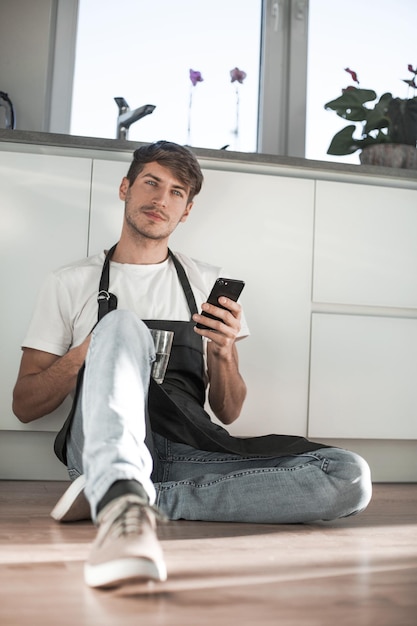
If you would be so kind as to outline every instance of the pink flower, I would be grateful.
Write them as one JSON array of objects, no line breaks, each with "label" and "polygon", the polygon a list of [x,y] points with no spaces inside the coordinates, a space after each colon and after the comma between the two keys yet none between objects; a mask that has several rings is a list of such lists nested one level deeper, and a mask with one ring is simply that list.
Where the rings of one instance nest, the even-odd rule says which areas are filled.
[{"label": "pink flower", "polygon": [[359,84],[359,80],[358,80],[356,72],[352,70],[349,68],[345,68],[345,71],[349,73],[351,76],[353,81]]},{"label": "pink flower", "polygon": [[189,72],[190,79],[192,83],[193,86],[196,86],[198,82],[202,82],[203,80],[201,73],[201,72],[190,69]]},{"label": "pink flower", "polygon": [[247,75],[246,72],[245,72],[241,70],[237,67],[236,67],[230,71],[231,81],[232,83],[236,81],[242,84]]}]

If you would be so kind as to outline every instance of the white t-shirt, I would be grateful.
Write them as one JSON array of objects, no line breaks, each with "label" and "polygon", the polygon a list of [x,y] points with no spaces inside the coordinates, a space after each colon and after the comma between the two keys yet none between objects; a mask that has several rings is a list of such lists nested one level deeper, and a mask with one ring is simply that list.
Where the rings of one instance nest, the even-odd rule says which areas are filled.
[{"label": "white t-shirt", "polygon": [[[48,276],[39,293],[30,325],[21,347],[27,347],[62,356],[72,347],[79,345],[91,331],[97,320],[98,308],[97,298],[100,278],[105,257],[104,252],[63,267],[55,271]],[[190,320],[190,312],[172,260],[169,258],[162,263],[150,265],[120,264],[112,261],[110,267],[110,280],[109,291],[118,297],[118,309],[134,310],[141,319],[160,319],[184,321]],[[186,273],[193,291],[198,311],[206,300],[217,277],[231,277],[220,268],[194,260],[180,253],[175,253]],[[239,339],[247,336],[249,331],[243,315]]]}]

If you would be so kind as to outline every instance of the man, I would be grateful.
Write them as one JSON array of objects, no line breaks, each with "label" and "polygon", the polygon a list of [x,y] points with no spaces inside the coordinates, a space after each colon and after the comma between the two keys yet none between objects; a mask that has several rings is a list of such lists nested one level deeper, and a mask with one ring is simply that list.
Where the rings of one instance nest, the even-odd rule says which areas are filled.
[{"label": "man", "polygon": [[[108,251],[55,271],[44,284],[24,343],[21,365],[14,393],[13,411],[22,422],[29,422],[55,410],[69,393],[74,395],[72,412],[56,441],[55,452],[66,465],[73,482],[51,513],[56,520],[68,521],[92,517],[99,529],[85,568],[86,583],[93,587],[109,587],[136,580],[165,580],[167,571],[155,531],[159,510],[171,519],[279,523],[305,522],[351,515],[367,507],[371,493],[370,473],[366,462],[355,454],[292,436],[278,435],[250,438],[234,438],[223,428],[213,423],[204,409],[207,388],[210,407],[224,425],[238,419],[247,391],[239,370],[236,340],[249,334],[240,304],[223,297],[217,306],[205,302],[213,282],[221,273],[220,269],[168,250],[169,237],[179,223],[187,220],[203,179],[197,159],[189,149],[163,141],[139,148],[118,192],[126,207],[120,241]],[[151,366],[156,354],[150,332],[152,328],[174,331],[174,341],[164,382],[160,386],[151,378]],[[220,319],[202,318],[202,310]],[[209,329],[195,327],[202,321]]]}]

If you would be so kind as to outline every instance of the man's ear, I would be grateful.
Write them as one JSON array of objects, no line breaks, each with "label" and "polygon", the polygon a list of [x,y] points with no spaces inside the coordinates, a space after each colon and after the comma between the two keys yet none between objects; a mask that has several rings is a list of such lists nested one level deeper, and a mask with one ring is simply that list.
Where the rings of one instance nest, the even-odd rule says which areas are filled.
[{"label": "man's ear", "polygon": [[119,197],[122,201],[126,199],[127,192],[130,186],[129,181],[126,177],[123,177],[119,189]]},{"label": "man's ear", "polygon": [[189,202],[191,203],[188,203],[180,220],[180,222],[185,222],[192,208],[194,203],[193,202]]}]

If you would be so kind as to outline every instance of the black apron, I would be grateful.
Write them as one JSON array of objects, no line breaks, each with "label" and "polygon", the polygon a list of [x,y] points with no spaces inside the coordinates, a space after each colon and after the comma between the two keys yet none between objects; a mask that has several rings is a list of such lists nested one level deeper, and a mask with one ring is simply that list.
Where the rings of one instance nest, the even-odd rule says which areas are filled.
[{"label": "black apron", "polygon": [[[271,434],[255,437],[237,437],[230,435],[227,430],[213,422],[204,408],[206,393],[204,377],[203,339],[193,331],[194,325],[191,316],[198,311],[191,287],[184,269],[173,253],[169,249],[169,255],[174,265],[190,311],[190,317],[190,321],[154,320],[142,320],[149,328],[175,331],[169,362],[163,383],[158,385],[151,377],[148,398],[148,413],[151,430],[174,442],[187,444],[201,450],[238,454],[244,456],[283,456],[311,451],[328,446],[297,436]],[[117,244],[107,252],[100,281],[98,299],[98,322],[109,312],[117,308],[117,297],[109,292],[109,278],[110,260]],[[84,368],[80,369],[76,391],[71,411],[63,427],[56,437],[54,449],[57,457],[66,464],[66,440],[74,413]]]}]

